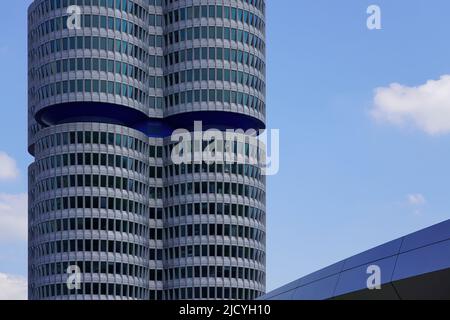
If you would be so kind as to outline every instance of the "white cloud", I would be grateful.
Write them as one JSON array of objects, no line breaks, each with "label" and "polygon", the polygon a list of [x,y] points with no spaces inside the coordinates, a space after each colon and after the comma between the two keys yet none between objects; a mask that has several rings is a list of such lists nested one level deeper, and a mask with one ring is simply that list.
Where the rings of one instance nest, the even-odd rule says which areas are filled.
[{"label": "white cloud", "polygon": [[415,126],[430,135],[434,135],[450,133],[450,75],[444,75],[438,80],[429,80],[425,84],[415,87],[410,87],[395,83],[387,87],[376,88],[371,115],[379,121],[384,121],[396,125],[402,126],[407,124]]},{"label": "white cloud", "polygon": [[5,153],[0,151],[0,180],[9,180],[17,178],[19,175],[19,171],[16,164],[15,160]]},{"label": "white cloud", "polygon": [[427,203],[425,196],[419,193],[417,194],[411,194],[407,195],[407,202],[413,211],[414,216],[422,216],[423,214],[422,210],[423,208]]},{"label": "white cloud", "polygon": [[27,282],[25,278],[6,274],[0,273],[0,300],[27,300]]},{"label": "white cloud", "polygon": [[27,210],[28,203],[26,194],[19,194],[15,195],[9,194],[0,194],[0,240],[27,240]]},{"label": "white cloud", "polygon": [[408,203],[413,206],[422,206],[426,204],[426,198],[421,194],[411,194],[407,196]]}]

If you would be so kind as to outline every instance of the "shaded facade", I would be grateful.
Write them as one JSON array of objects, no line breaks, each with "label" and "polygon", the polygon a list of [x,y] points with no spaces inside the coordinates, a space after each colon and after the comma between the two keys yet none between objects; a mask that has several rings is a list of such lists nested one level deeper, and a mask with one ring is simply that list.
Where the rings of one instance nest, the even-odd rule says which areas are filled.
[{"label": "shaded facade", "polygon": [[[444,222],[398,239],[344,260],[293,282],[269,293],[261,298],[261,300],[326,300],[330,299],[345,300],[353,299],[362,300],[389,300],[450,299],[450,219]],[[381,290],[369,290],[367,283],[370,275],[367,270],[371,266],[377,266],[381,272]]]},{"label": "shaded facade", "polygon": [[[265,128],[265,3],[261,0],[179,0],[35,0],[29,8],[28,18],[29,30],[29,152],[35,159],[29,170],[29,299],[253,299],[265,293],[265,179],[258,165],[243,163],[196,163],[174,164],[170,156],[174,144],[169,136],[177,128],[193,129],[195,121],[202,121],[204,128],[256,130]],[[66,284],[68,266],[78,266],[82,274],[81,289],[70,291]],[[71,29],[66,21],[73,15],[68,8],[75,5],[80,9],[80,25]]]}]

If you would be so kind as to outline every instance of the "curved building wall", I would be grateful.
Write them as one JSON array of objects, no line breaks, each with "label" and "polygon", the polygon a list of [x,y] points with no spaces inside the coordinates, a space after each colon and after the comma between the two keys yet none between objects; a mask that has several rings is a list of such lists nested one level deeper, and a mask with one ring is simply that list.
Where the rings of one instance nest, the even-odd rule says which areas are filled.
[{"label": "curved building wall", "polygon": [[[132,9],[108,6],[115,1],[36,1],[29,9],[29,72],[30,98],[36,120],[42,124],[49,125],[81,119],[86,116],[86,111],[90,112],[92,117],[115,119],[115,108],[120,112],[126,107],[148,115],[148,63],[149,59],[148,48],[148,11],[144,1],[125,1]],[[67,12],[69,5],[79,5],[82,11],[80,28],[69,29],[67,21],[69,16]],[[108,104],[109,114],[103,113],[102,104]],[[86,110],[85,102],[92,102]],[[96,3],[97,5],[87,5],[87,3]],[[98,113],[92,108],[99,108]]]},{"label": "curved building wall", "polygon": [[[36,159],[29,169],[29,293],[31,299],[253,299],[265,293],[265,180],[257,163],[251,162],[228,164],[222,161],[212,164],[173,164],[170,155],[173,145],[168,137],[178,128],[194,129],[194,121],[202,121],[203,129],[265,129],[265,3],[261,0],[172,0],[35,0],[28,9],[29,34],[28,150]],[[68,266],[78,266],[82,276],[81,288],[74,291],[67,288]],[[74,5],[81,9],[80,27],[74,29],[67,27],[68,7]]]},{"label": "curved building wall", "polygon": [[[36,138],[36,160],[30,168],[29,247],[30,281],[30,296],[34,299],[72,298],[81,299],[116,298],[148,299],[149,247],[149,179],[148,138],[141,133],[131,129],[109,124],[75,123],[51,127],[40,131]],[[67,267],[77,265],[82,273],[81,289],[74,293],[67,290]]]},{"label": "curved building wall", "polygon": [[[256,119],[254,128],[262,126],[265,119],[265,43],[264,39],[265,27],[263,13],[247,1],[209,1],[172,1],[165,7],[165,19],[166,23],[165,38],[165,116],[171,116],[185,112],[221,111],[246,115]],[[208,120],[214,122],[221,119],[216,117]],[[236,125],[235,121],[227,126],[232,127]]]},{"label": "curved building wall", "polygon": [[252,300],[265,293],[265,243],[266,237],[265,220],[265,179],[257,165],[252,164],[257,162],[249,157],[238,163],[227,162],[225,157],[210,163],[205,162],[175,164],[168,156],[173,145],[166,146],[165,169],[166,182],[165,189],[165,259],[166,295],[168,299],[239,299]]}]

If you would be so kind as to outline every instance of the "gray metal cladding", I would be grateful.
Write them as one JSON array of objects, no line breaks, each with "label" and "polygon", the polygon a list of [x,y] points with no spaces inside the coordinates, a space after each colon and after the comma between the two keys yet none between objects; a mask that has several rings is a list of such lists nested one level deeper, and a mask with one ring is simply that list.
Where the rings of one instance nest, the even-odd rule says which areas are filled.
[{"label": "gray metal cladding", "polygon": [[165,72],[166,94],[165,115],[171,115],[185,112],[202,111],[224,111],[244,114],[265,121],[265,26],[264,15],[258,8],[243,1],[226,1],[173,1],[165,7],[165,14],[167,23],[165,31]]},{"label": "gray metal cladding", "polygon": [[[236,128],[250,124],[256,129],[265,128],[265,3],[261,0],[218,1],[191,0],[35,0],[28,10],[28,124],[28,150],[35,158],[29,169],[29,299],[254,299],[265,293],[265,249],[266,235],[265,180],[258,165],[216,163],[208,166],[195,164],[175,165],[170,160],[170,140],[160,127],[175,129],[174,124],[189,127],[192,117],[184,116],[194,113],[210,127],[218,124],[211,111],[221,112],[221,117],[231,114],[226,126]],[[67,287],[68,269],[76,265],[81,273],[81,288],[74,291]],[[81,9],[80,29],[67,27],[68,7],[73,5]]]},{"label": "gray metal cladding", "polygon": [[149,233],[148,198],[149,187],[148,178],[149,163],[148,154],[148,138],[139,132],[128,128],[107,124],[83,123],[75,123],[50,127],[40,131],[36,137],[36,159],[29,172],[30,179],[29,190],[29,233],[30,297],[39,299],[61,296],[71,297],[65,284],[67,266],[78,265],[83,272],[83,281],[85,285],[82,292],[77,294],[78,299],[91,297],[102,290],[102,286],[107,286],[109,295],[140,299],[148,298]]},{"label": "gray metal cladding", "polygon": [[[450,271],[450,219],[443,222],[400,238],[346,259],[302,278],[298,279],[263,296],[260,300],[316,300],[339,299],[374,300],[412,300],[449,299],[450,293],[448,282]],[[367,285],[370,274],[367,268],[371,266],[377,266],[381,271],[380,278],[381,290],[369,290]]]},{"label": "gray metal cladding", "polygon": [[[46,107],[71,102],[99,102],[123,105],[148,114],[148,40],[147,13],[146,6],[142,6],[138,16],[123,10],[118,10],[100,5],[86,5],[87,1],[81,1],[82,16],[80,29],[68,29],[67,24],[67,8],[61,0],[61,6],[46,6],[47,1],[37,1],[30,7],[29,20],[29,76],[30,100],[35,114]],[[135,2],[143,5],[142,1]]]}]

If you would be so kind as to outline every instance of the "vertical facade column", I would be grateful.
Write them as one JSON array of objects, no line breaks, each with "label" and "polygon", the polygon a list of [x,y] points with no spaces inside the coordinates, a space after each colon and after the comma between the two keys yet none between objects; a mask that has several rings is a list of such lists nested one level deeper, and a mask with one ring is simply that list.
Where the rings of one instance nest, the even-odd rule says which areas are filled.
[{"label": "vertical facade column", "polygon": [[[215,163],[189,163],[174,165],[170,158],[172,147],[170,139],[166,139],[165,154],[165,263],[166,297],[172,299],[255,299],[265,292],[265,180],[258,165],[251,165],[248,157],[241,163],[227,163],[223,160]],[[262,1],[203,0],[169,1],[164,2],[165,38],[165,100],[164,111],[165,119],[175,127],[193,131],[195,121],[201,121],[204,130],[214,128],[223,131],[227,129],[261,129],[265,127],[265,40],[264,5]]]},{"label": "vertical facade column", "polygon": [[[116,125],[92,123],[71,123],[43,129],[36,135],[34,164],[30,166],[29,248],[30,282],[30,299],[149,299],[149,210],[148,201],[150,194],[149,179],[148,138],[138,131]],[[69,267],[80,274],[80,287],[76,290],[69,290],[67,283]]]},{"label": "vertical facade column", "polygon": [[[265,2],[260,0],[36,0],[30,5],[28,14],[29,72],[28,108],[29,130],[28,151],[36,158],[29,168],[29,299],[255,299],[265,292],[265,247],[266,235],[265,180],[258,162],[253,161],[250,143],[236,143],[237,149],[243,150],[244,161],[230,163],[223,159],[214,163],[195,163],[173,164],[171,157],[173,143],[170,138],[173,131],[182,127],[193,132],[195,121],[200,121],[204,129],[232,130],[265,129]],[[68,267],[76,267],[81,274],[81,289],[73,290],[67,286]]]},{"label": "vertical facade column", "polygon": [[[150,149],[148,136],[132,127],[148,118],[149,95],[148,52],[148,1],[60,0],[35,0],[30,7],[28,15],[29,36],[29,150],[36,160],[30,167],[29,248],[29,299],[149,299],[150,257],[150,237],[154,233],[150,228],[150,199],[155,185],[150,186]],[[68,271],[80,273],[80,288],[67,286]],[[79,20],[67,21],[78,14]]]}]

